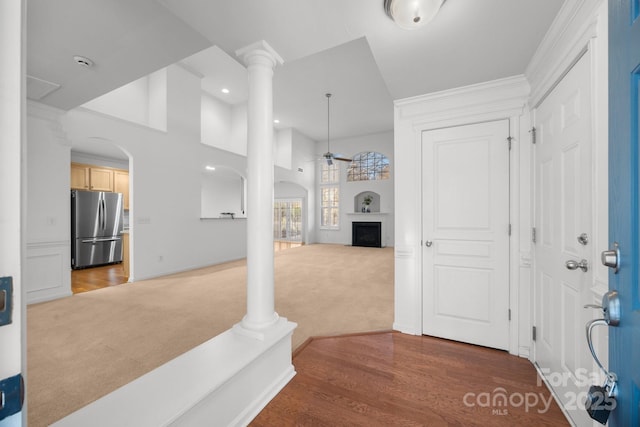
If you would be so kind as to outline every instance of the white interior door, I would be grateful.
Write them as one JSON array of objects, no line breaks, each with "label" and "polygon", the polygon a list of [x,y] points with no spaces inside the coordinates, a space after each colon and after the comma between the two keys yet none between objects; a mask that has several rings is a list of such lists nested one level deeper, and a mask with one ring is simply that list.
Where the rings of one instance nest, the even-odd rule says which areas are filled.
[{"label": "white interior door", "polygon": [[[585,337],[585,324],[593,315],[593,311],[584,309],[583,305],[590,302],[590,284],[592,280],[590,243],[583,244],[577,239],[581,234],[592,235],[592,175],[590,85],[590,59],[587,53],[570,71],[535,111],[536,142],[535,149],[535,223],[536,227],[535,260],[535,322],[536,328],[535,357],[536,361],[577,425],[592,425],[583,407],[584,393],[588,388],[585,375],[590,372],[591,363]],[[589,265],[587,272],[580,269],[570,270],[565,266],[568,260],[579,261],[584,259]]]},{"label": "white interior door", "polygon": [[509,335],[509,120],[503,120],[422,132],[423,206],[423,334],[431,335],[501,349],[508,349]]}]

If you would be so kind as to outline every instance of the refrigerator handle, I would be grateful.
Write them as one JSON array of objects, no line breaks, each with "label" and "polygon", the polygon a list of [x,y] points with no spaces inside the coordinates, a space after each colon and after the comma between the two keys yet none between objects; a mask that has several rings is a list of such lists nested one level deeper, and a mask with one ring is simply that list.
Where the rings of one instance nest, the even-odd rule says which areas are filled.
[{"label": "refrigerator handle", "polygon": [[102,199],[102,227],[103,231],[105,230],[106,226],[106,204],[104,199]]}]

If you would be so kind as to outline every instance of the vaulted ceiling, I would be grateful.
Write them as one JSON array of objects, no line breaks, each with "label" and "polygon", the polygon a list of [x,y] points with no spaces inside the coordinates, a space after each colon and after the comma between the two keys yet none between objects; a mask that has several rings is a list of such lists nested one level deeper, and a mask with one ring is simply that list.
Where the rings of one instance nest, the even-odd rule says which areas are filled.
[{"label": "vaulted ceiling", "polygon": [[[410,31],[400,29],[385,14],[382,0],[239,0],[227,1],[193,0],[29,0],[27,19],[27,58],[28,92],[31,97],[51,106],[68,110],[161,68],[179,61],[203,75],[202,88],[229,105],[245,102],[247,89],[244,68],[236,61],[235,50],[259,40],[266,40],[283,58],[285,63],[274,71],[274,116],[280,120],[279,127],[293,127],[319,142],[326,137],[326,92],[332,92],[332,139],[393,129],[393,100],[524,73],[528,63],[562,5],[563,0],[448,0],[434,20],[422,29]],[[74,63],[75,55],[88,56],[95,64],[91,69]],[[223,86],[230,89],[228,96],[219,91]]]}]

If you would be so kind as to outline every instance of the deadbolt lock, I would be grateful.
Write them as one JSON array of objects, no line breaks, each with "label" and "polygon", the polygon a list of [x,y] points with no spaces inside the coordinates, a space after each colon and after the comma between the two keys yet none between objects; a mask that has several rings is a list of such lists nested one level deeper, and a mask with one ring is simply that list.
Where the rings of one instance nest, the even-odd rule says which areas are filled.
[{"label": "deadbolt lock", "polygon": [[613,249],[606,250],[601,253],[601,260],[603,265],[610,268],[614,269],[614,274],[617,274],[620,268],[620,264],[621,262],[619,245],[616,241],[613,244]]}]

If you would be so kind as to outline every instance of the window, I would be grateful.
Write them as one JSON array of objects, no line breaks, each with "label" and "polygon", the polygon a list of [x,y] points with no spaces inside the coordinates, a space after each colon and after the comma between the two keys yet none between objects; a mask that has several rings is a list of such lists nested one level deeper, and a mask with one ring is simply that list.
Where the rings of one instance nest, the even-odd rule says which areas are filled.
[{"label": "window", "polygon": [[390,166],[388,158],[382,154],[377,152],[361,152],[352,157],[353,159],[347,170],[347,182],[357,181],[374,180],[389,179],[390,175]]},{"label": "window", "polygon": [[339,166],[336,164],[331,165],[323,164],[321,171],[321,189],[321,228],[339,228]]}]

